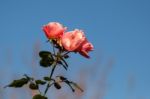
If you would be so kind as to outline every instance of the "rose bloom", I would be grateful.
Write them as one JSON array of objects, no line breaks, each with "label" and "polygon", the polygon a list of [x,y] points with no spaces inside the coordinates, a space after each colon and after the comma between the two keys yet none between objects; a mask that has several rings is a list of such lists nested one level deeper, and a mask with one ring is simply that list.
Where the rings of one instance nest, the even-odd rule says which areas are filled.
[{"label": "rose bloom", "polygon": [[49,23],[48,24],[43,26],[43,31],[44,31],[46,36],[47,36],[48,39],[57,39],[61,38],[64,33],[66,29],[66,27],[62,27],[64,26],[57,22],[51,22]]},{"label": "rose bloom", "polygon": [[68,51],[71,51],[78,52],[82,55],[87,58],[89,58],[88,53],[89,51],[93,50],[93,45],[87,41],[86,37],[85,36],[83,31],[76,29],[73,31],[71,31],[64,34],[61,39],[62,46]]},{"label": "rose bloom", "polygon": [[75,51],[80,45],[80,44],[84,42],[85,38],[84,34],[81,30],[77,30],[76,28],[76,30],[65,33],[62,37],[61,40],[63,47],[68,51]]}]

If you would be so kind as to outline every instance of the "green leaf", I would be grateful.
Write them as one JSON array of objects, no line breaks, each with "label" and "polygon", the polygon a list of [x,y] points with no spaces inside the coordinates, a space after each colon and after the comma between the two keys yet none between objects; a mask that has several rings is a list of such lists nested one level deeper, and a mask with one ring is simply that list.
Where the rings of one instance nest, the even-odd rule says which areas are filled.
[{"label": "green leaf", "polygon": [[51,81],[50,77],[44,77],[42,78],[46,81]]},{"label": "green leaf", "polygon": [[17,88],[21,87],[26,84],[27,84],[29,80],[26,78],[20,78],[22,79],[15,80],[7,86],[5,87],[13,87]]},{"label": "green leaf", "polygon": [[32,97],[34,98],[31,99],[48,99],[48,98],[39,94],[38,94]]},{"label": "green leaf", "polygon": [[46,84],[46,82],[41,80],[35,80],[35,83],[38,84],[42,85]]},{"label": "green leaf", "polygon": [[33,83],[30,83],[29,86],[29,88],[33,90],[37,90],[39,88],[37,84]]},{"label": "green leaf", "polygon": [[61,87],[59,83],[54,83],[55,88],[57,89],[61,89]]},{"label": "green leaf", "polygon": [[51,58],[47,58],[45,59],[41,59],[40,62],[40,66],[44,67],[48,67],[52,65],[54,60],[49,59]]},{"label": "green leaf", "polygon": [[41,51],[40,50],[39,55],[41,58],[45,58],[50,57],[48,58],[53,58],[52,54],[50,53],[52,52],[46,51]]}]

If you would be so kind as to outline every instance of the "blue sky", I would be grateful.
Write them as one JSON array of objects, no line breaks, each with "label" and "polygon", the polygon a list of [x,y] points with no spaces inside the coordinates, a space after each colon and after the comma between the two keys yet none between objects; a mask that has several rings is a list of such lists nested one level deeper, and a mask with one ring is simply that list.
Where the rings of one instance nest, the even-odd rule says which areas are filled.
[{"label": "blue sky", "polygon": [[[4,71],[1,73],[1,77],[6,76],[5,81],[0,81],[2,85],[7,82],[11,79],[11,75],[20,75],[26,72],[31,72],[21,60],[24,53],[29,59],[28,60],[32,59],[32,48],[36,41],[40,42],[41,46],[40,48],[44,50],[49,49],[48,44],[45,43],[46,39],[44,34],[41,29],[41,27],[49,22],[57,21],[63,24],[68,27],[68,31],[76,28],[83,29],[87,37],[93,44],[95,48],[93,52],[90,53],[91,59],[89,60],[83,58],[78,55],[73,55],[70,61],[70,65],[79,65],[74,67],[70,67],[71,74],[73,74],[69,76],[74,76],[74,73],[76,73],[82,65],[94,64],[97,61],[103,61],[103,65],[110,59],[114,60],[112,71],[111,71],[107,82],[109,86],[108,85],[108,90],[104,98],[105,99],[125,99],[129,98],[136,99],[150,99],[150,77],[149,79],[150,71],[150,38],[150,1],[148,0],[0,0],[0,47],[0,69]],[[131,74],[135,81],[133,90],[128,92],[128,78]],[[75,59],[82,62],[77,63],[74,61]],[[86,66],[81,67],[86,69]],[[96,68],[99,68],[98,64]],[[7,60],[8,56],[10,59]],[[128,94],[130,95],[128,98]]]}]

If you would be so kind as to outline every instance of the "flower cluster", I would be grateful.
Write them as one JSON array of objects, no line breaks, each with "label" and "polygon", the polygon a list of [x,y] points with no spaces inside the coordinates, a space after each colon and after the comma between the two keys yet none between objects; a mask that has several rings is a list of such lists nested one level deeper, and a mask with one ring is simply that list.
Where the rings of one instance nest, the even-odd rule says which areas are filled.
[{"label": "flower cluster", "polygon": [[49,40],[56,40],[60,46],[61,46],[65,49],[64,50],[73,52],[77,52],[84,56],[84,57],[89,58],[88,52],[93,50],[93,45],[89,42],[85,36],[83,31],[81,30],[76,29],[73,31],[66,32],[67,28],[63,26],[63,25],[57,22],[52,22],[48,23],[49,24],[43,26],[43,30],[45,33],[45,34]]},{"label": "flower cluster", "polygon": [[[31,98],[34,99],[48,99],[47,94],[51,86],[54,86],[57,90],[61,89],[62,83],[64,83],[70,87],[73,93],[74,91],[75,93],[75,89],[79,89],[82,93],[83,91],[81,87],[80,89],[80,86],[74,82],[70,80],[62,75],[54,75],[54,72],[57,66],[61,66],[66,70],[67,70],[69,66],[67,62],[67,60],[69,57],[69,53],[72,52],[78,53],[87,58],[89,58],[88,52],[93,50],[93,45],[89,42],[85,36],[83,31],[76,29],[73,31],[66,32],[67,28],[57,22],[51,22],[44,26],[43,27],[43,31],[44,31],[47,38],[48,38],[48,42],[52,45],[53,51],[40,51],[39,54],[40,59],[39,64],[41,67],[46,68],[50,68],[51,71],[49,72],[50,74],[46,76],[42,77],[42,79],[36,79],[25,74],[23,78],[15,80],[6,86],[5,87],[21,88],[22,87],[25,85],[28,85],[31,90],[38,90],[39,93],[38,93]],[[43,90],[38,86],[43,86],[46,85],[45,89]]]}]

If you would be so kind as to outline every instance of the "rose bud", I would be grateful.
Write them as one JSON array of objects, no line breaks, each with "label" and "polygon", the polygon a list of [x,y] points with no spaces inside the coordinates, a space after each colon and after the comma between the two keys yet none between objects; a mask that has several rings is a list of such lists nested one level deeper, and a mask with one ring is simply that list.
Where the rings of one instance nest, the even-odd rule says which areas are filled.
[{"label": "rose bud", "polygon": [[64,33],[66,29],[66,27],[63,27],[60,23],[56,22],[52,22],[48,23],[48,24],[43,26],[43,31],[44,31],[47,38],[50,39],[60,39]]}]

